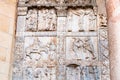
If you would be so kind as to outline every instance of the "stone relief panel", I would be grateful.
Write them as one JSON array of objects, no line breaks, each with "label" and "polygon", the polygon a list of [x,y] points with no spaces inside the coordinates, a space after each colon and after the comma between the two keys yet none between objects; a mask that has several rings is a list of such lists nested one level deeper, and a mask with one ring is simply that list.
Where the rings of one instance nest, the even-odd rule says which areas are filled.
[{"label": "stone relief panel", "polygon": [[56,31],[57,21],[56,13],[54,9],[42,9],[38,11],[38,30],[41,31]]},{"label": "stone relief panel", "polygon": [[97,46],[97,37],[67,37],[66,40],[66,59],[72,59],[87,60],[93,60],[98,59]]},{"label": "stone relief panel", "polygon": [[56,13],[54,9],[44,9],[46,8],[42,9],[38,10],[40,9],[32,9],[28,10],[28,13],[26,19],[26,31],[32,32],[45,31],[56,31],[57,27],[56,29],[57,24],[57,20]]},{"label": "stone relief panel", "polygon": [[26,19],[26,31],[36,31],[37,29],[37,10],[35,9],[30,9],[32,10],[28,10],[28,13]]},{"label": "stone relief panel", "polygon": [[67,31],[72,32],[83,32],[83,31],[87,32],[92,31],[96,31],[96,28],[97,18],[93,10],[94,9],[87,8],[89,9],[73,9],[75,10],[69,9],[67,19],[67,24],[68,28],[67,26]]},{"label": "stone relief panel", "polygon": [[100,19],[100,26],[103,27],[107,27],[107,16],[102,14],[101,14],[99,15]]},{"label": "stone relief panel", "polygon": [[101,61],[103,66],[102,67],[102,80],[110,80],[110,75],[109,62],[109,55],[108,42],[108,35],[107,31],[108,33],[107,28],[103,28],[99,30],[99,35],[100,33],[99,38],[100,36],[99,45],[99,49],[100,57],[100,61]]},{"label": "stone relief panel", "polygon": [[57,46],[56,38],[54,37],[26,37],[25,40],[25,45],[24,49],[25,49],[24,57],[23,66],[24,64],[23,68],[24,80],[56,80],[56,60],[57,62],[56,57],[57,59],[56,54],[56,44]]},{"label": "stone relief panel", "polygon": [[99,67],[95,66],[83,66],[73,64],[69,65],[66,69],[66,80],[100,80],[100,71]]}]

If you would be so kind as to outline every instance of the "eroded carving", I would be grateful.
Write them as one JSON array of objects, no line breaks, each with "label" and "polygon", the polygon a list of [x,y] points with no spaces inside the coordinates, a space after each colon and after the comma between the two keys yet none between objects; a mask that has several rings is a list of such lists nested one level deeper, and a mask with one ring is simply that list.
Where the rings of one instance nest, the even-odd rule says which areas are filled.
[{"label": "eroded carving", "polygon": [[98,67],[96,66],[70,66],[66,68],[66,80],[85,80],[89,79],[90,80],[100,80],[100,74],[99,76],[100,72],[100,71]]},{"label": "eroded carving", "polygon": [[[29,80],[38,79],[36,78],[43,80],[50,80],[49,78],[51,78],[51,80],[57,80],[56,79],[55,74],[56,68],[55,70],[56,62],[56,38],[52,37],[43,37],[45,38],[39,37],[28,37],[24,40],[26,41],[25,44],[25,55],[23,63],[25,65],[24,67],[25,71],[24,69],[25,72],[24,73],[25,77],[24,78],[28,80]],[[31,41],[28,40],[30,39]],[[51,76],[53,77],[50,77]]]},{"label": "eroded carving", "polygon": [[88,32],[89,31],[95,31],[96,29],[96,19],[97,19],[95,14],[93,10],[94,9],[78,9],[74,10],[70,9],[68,13],[68,31],[79,32],[84,31]]},{"label": "eroded carving", "polygon": [[100,17],[100,26],[103,27],[107,27],[107,17],[105,15],[101,14],[99,15]]},{"label": "eroded carving", "polygon": [[56,29],[57,22],[57,18],[55,12],[55,10],[53,9],[47,10],[49,9],[41,9],[43,10],[39,10],[38,23],[38,30],[41,31],[55,31]]},{"label": "eroded carving", "polygon": [[99,48],[100,55],[100,59],[103,65],[102,68],[102,80],[110,80],[110,76],[109,73],[110,75],[109,62],[109,57],[108,44],[108,37],[107,28],[102,28],[104,29],[100,29],[99,33],[100,35]]},{"label": "eroded carving", "polygon": [[96,45],[96,41],[95,38],[86,37],[82,37],[78,38],[80,37],[76,37],[74,38],[67,38],[67,44],[66,42],[67,47],[66,45],[67,48],[66,55],[68,59],[78,59],[89,60],[93,60],[97,58],[96,55],[97,57],[96,49],[94,48],[98,45]]},{"label": "eroded carving", "polygon": [[30,9],[32,10],[28,10],[28,12],[26,20],[26,31],[36,31],[37,29],[37,10],[35,9]]}]

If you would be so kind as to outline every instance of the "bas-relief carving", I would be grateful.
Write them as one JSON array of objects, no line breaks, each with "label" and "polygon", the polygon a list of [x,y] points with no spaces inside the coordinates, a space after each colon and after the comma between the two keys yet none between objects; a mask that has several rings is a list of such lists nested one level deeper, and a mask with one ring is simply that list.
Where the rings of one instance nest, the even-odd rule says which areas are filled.
[{"label": "bas-relief carving", "polygon": [[97,42],[96,37],[77,37],[71,38],[73,37],[67,37],[66,44],[66,49],[67,47],[66,52],[66,58],[69,59],[73,59],[88,60],[93,60],[97,59]]},{"label": "bas-relief carving", "polygon": [[55,37],[26,37],[25,40],[25,48],[24,59],[23,63],[24,67],[24,80],[40,80],[38,79],[43,80],[56,80],[56,73],[55,75],[56,71],[56,42],[57,44],[56,39]]},{"label": "bas-relief carving", "polygon": [[72,64],[66,68],[66,80],[100,80],[100,71],[99,67],[95,66],[82,66],[78,65],[80,66],[73,64]]},{"label": "bas-relief carving", "polygon": [[[20,51],[19,48],[23,49],[22,56],[21,55],[17,55],[15,61],[16,63],[20,61],[21,61],[18,65],[14,65],[14,79],[12,80],[109,80],[109,59],[107,58],[109,54],[108,55],[106,48],[104,47],[108,47],[108,46],[106,42],[107,41],[104,37],[104,32],[103,30],[103,34],[101,30],[101,34],[97,34],[98,36],[94,37],[95,36],[90,35],[86,37],[83,35],[82,37],[78,37],[79,36],[75,34],[73,35],[77,37],[73,37],[71,34],[70,36],[65,38],[66,33],[71,32],[81,32],[84,34],[84,32],[91,32],[100,31],[98,30],[97,29],[97,18],[96,14],[97,14],[95,10],[91,8],[84,7],[73,9],[74,8],[69,9],[66,8],[68,7],[60,7],[60,5],[64,5],[76,4],[80,3],[80,5],[82,4],[95,3],[96,0],[24,0],[25,4],[34,4],[32,5],[42,4],[42,5],[50,3],[56,4],[57,2],[58,7],[57,9],[54,5],[55,9],[48,8],[49,4],[43,8],[39,7],[40,8],[36,7],[28,8],[28,12],[26,17],[26,29],[24,33],[25,35],[27,31],[28,32],[34,32],[35,36],[31,35],[32,37],[27,37],[23,35],[25,37],[24,48],[19,46],[18,51]],[[83,61],[83,63],[88,61],[96,61],[96,63],[100,60],[104,66],[101,66],[97,64],[96,65],[96,66],[92,64],[88,66],[88,65],[73,64],[74,62],[74,58],[77,61]],[[42,32],[43,31],[50,31],[52,32],[57,31],[57,38],[55,37],[44,37],[44,35],[36,35],[36,33]],[[103,15],[99,15],[100,21],[100,26],[104,27],[105,25],[106,27],[106,20],[104,16]],[[98,55],[98,51],[100,48],[101,54]],[[67,22],[67,26],[63,23],[62,22],[62,21]],[[61,26],[66,28],[66,30],[62,30]],[[68,64],[67,61],[69,62],[69,60],[73,60],[73,61]],[[98,44],[101,43],[100,47],[98,50]],[[65,15],[60,15],[66,13],[67,9],[68,13]],[[59,20],[57,22],[57,19],[61,19]],[[100,35],[102,37],[97,37]],[[35,37],[37,36],[42,36],[40,37]],[[64,24],[65,26],[62,25]],[[56,30],[59,29],[61,30]],[[59,34],[62,33],[64,34]],[[99,39],[98,41],[97,38]],[[80,62],[75,62],[78,63]]]},{"label": "bas-relief carving", "polygon": [[28,12],[26,20],[26,31],[31,31],[31,32],[35,31],[33,32],[38,31],[55,31],[56,30],[57,20],[56,14],[54,9],[49,9],[51,10],[47,9],[41,9],[39,10],[35,9],[31,9],[29,10],[28,11]]},{"label": "bas-relief carving", "polygon": [[33,10],[28,10],[28,12],[26,20],[26,31],[36,31],[37,29],[37,17],[38,19],[37,14],[37,10],[35,9],[31,9]]},{"label": "bas-relief carving", "polygon": [[53,9],[50,10],[46,9],[41,9],[43,10],[39,10],[38,15],[39,13],[38,20],[38,30],[41,31],[55,31],[56,29],[57,22],[57,18],[55,12],[55,10]]},{"label": "bas-relief carving", "polygon": [[103,27],[107,27],[107,16],[102,14],[101,14],[99,15],[100,19],[100,26]]},{"label": "bas-relief carving", "polygon": [[78,9],[74,10],[70,9],[68,12],[67,21],[67,25],[68,23],[67,27],[68,25],[67,31],[79,32],[84,31],[86,32],[91,31],[96,31],[96,25],[97,21],[96,23],[97,18],[93,11],[93,9]]},{"label": "bas-relief carving", "polygon": [[99,38],[100,36],[99,45],[100,59],[102,61],[102,65],[104,66],[101,67],[102,73],[102,80],[110,80],[110,75],[109,62],[109,56],[108,43],[108,33],[106,32],[108,32],[107,28],[103,28],[99,30],[99,35],[100,33]]}]

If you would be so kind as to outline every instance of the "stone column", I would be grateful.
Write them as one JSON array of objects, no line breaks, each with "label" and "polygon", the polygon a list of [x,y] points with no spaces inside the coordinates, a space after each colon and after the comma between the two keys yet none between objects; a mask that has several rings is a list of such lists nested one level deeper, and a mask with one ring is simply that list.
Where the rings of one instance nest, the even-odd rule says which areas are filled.
[{"label": "stone column", "polygon": [[109,43],[110,57],[110,66],[111,72],[110,77],[111,75],[111,80],[120,80],[120,0],[106,0],[107,13],[108,17],[108,23],[109,37]]}]

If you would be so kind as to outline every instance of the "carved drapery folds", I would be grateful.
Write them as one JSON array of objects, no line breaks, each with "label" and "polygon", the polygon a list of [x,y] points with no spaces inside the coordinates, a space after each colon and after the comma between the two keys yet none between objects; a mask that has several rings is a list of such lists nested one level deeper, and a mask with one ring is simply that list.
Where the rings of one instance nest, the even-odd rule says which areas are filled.
[{"label": "carved drapery folds", "polygon": [[16,40],[15,51],[13,69],[13,80],[109,80],[109,55],[108,46],[106,16],[102,14],[98,14],[96,4],[96,0],[19,0],[18,9],[18,22],[17,30],[16,35]]},{"label": "carved drapery folds", "polygon": [[30,32],[41,31],[55,31],[56,29],[56,24],[57,18],[55,12],[55,10],[53,9],[48,10],[48,9],[37,10],[35,9],[31,9],[29,10],[28,11],[28,12],[26,20],[26,31],[32,31]]},{"label": "carved drapery folds", "polygon": [[55,31],[56,29],[57,22],[57,18],[55,12],[55,10],[54,9],[48,10],[50,9],[41,9],[43,10],[39,10],[38,15],[39,13],[38,20],[38,30],[40,31],[44,30],[42,31]]},{"label": "carved drapery folds", "polygon": [[97,21],[96,23],[97,17],[94,12],[93,9],[88,9],[90,8],[86,9],[78,9],[74,10],[70,9],[68,13],[67,19],[68,19],[67,31],[72,32],[70,31],[76,32],[86,31],[85,32],[91,31],[95,31],[96,29],[96,27],[97,23],[96,25]]},{"label": "carved drapery folds", "polygon": [[26,31],[36,31],[37,29],[37,10],[35,9],[31,10],[29,10],[26,18]]}]

